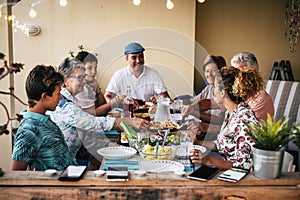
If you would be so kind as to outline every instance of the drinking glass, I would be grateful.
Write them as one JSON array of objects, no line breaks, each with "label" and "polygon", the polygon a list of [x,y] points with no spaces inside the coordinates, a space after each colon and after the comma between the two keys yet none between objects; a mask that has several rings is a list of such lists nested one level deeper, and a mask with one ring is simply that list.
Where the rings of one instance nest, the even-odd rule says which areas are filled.
[{"label": "drinking glass", "polygon": [[136,146],[138,151],[141,152],[143,151],[145,146],[149,143],[149,136],[147,132],[141,131],[143,132],[138,132],[137,135],[137,144]]},{"label": "drinking glass", "polygon": [[183,105],[183,100],[174,100],[173,105],[174,113],[181,113],[181,109]]},{"label": "drinking glass", "polygon": [[195,135],[195,133],[191,131],[187,130],[181,130],[180,132],[179,130],[180,138],[180,144],[178,148],[177,149],[176,156],[178,160],[178,162],[182,163],[183,165],[188,166],[190,165],[189,152],[192,148],[193,147],[193,143]]},{"label": "drinking glass", "polygon": [[125,111],[121,112],[121,118],[131,118],[131,112],[129,111]]}]

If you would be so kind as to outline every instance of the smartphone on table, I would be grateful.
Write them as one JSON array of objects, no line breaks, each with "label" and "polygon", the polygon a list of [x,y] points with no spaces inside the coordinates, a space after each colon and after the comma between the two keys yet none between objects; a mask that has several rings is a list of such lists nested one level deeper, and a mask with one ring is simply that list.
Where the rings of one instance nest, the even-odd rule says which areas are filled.
[{"label": "smartphone on table", "polygon": [[197,170],[193,172],[190,175],[186,176],[190,179],[203,181],[207,181],[214,177],[215,175],[219,173],[220,169],[214,166],[210,166],[202,165]]},{"label": "smartphone on table", "polygon": [[237,182],[244,178],[249,172],[249,170],[237,168],[232,167],[232,168],[229,169],[225,171],[221,174],[219,175],[218,179],[221,180],[232,182]]},{"label": "smartphone on table", "polygon": [[86,171],[86,166],[81,166],[69,165],[60,175],[58,179],[58,180],[63,181],[77,181],[81,179]]},{"label": "smartphone on table", "polygon": [[108,181],[127,181],[129,180],[129,176],[128,167],[126,166],[108,166],[107,170],[106,179]]}]

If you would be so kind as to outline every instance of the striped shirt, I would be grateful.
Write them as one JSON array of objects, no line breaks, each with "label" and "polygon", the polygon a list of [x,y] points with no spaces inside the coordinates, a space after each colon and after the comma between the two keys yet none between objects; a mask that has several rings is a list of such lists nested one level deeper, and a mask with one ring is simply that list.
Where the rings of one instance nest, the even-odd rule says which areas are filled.
[{"label": "striped shirt", "polygon": [[48,169],[55,169],[61,171],[69,165],[73,163],[72,159],[68,150],[68,147],[65,141],[62,133],[58,126],[51,120],[49,116],[36,113],[32,112],[22,111],[23,119],[19,127],[14,139],[14,147],[12,156],[12,160],[15,160],[27,163],[29,164],[30,168],[38,171],[42,171]]}]

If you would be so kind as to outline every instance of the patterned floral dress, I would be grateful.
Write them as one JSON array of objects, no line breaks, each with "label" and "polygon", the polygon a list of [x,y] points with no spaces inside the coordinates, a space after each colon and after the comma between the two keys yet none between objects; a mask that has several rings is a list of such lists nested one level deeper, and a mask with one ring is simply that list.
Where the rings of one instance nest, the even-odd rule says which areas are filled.
[{"label": "patterned floral dress", "polygon": [[226,112],[225,118],[219,135],[218,136],[216,144],[218,149],[219,153],[225,156],[226,160],[231,161],[234,167],[242,168],[247,169],[251,169],[253,164],[253,148],[254,142],[247,134],[249,130],[246,125],[249,123],[260,124],[256,117],[254,113],[251,109],[248,104],[243,102],[237,105],[239,106],[230,113]]}]

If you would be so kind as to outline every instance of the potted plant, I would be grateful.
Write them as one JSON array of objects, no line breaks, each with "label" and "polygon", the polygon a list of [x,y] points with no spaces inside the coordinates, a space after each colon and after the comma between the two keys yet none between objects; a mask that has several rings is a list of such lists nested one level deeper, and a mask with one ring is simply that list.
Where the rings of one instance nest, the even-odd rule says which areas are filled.
[{"label": "potted plant", "polygon": [[282,165],[285,147],[291,139],[291,127],[288,126],[288,119],[283,118],[277,121],[275,121],[269,114],[266,121],[261,120],[261,125],[253,124],[247,126],[251,131],[248,132],[248,135],[254,140],[255,144],[253,147],[254,173],[255,177],[266,179],[272,179],[279,178],[281,175]]},{"label": "potted plant", "polygon": [[291,132],[292,134],[293,140],[292,140],[298,148],[298,153],[299,169],[299,173],[300,171],[300,123],[294,122],[296,123],[293,123]]}]

